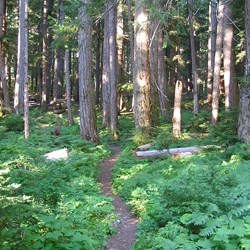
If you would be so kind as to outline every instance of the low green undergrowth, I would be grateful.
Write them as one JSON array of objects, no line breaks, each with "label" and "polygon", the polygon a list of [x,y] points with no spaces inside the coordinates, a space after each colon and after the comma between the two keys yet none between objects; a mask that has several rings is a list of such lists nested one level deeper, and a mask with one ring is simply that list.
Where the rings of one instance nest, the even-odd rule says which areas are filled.
[{"label": "low green undergrowth", "polygon": [[[113,209],[110,198],[105,197],[100,194],[100,187],[97,181],[100,162],[109,155],[109,151],[103,146],[97,146],[82,139],[79,135],[79,126],[67,127],[65,118],[56,116],[50,113],[44,113],[36,109],[31,114],[32,125],[30,140],[24,141],[23,134],[12,129],[8,129],[9,120],[1,119],[0,162],[0,249],[101,249],[105,244],[108,235],[114,232],[110,225],[114,221]],[[69,159],[57,161],[49,161],[44,158],[45,153],[62,148],[67,148],[69,152]],[[51,135],[55,124],[59,121],[62,126],[61,134],[57,136]]]},{"label": "low green undergrowth", "polygon": [[[222,116],[221,120],[217,128],[208,126],[206,116],[196,123],[196,130],[191,125],[178,140],[172,137],[170,127],[166,125],[158,129],[159,133],[153,141],[153,147],[159,149],[177,147],[207,145],[224,145],[219,149],[212,149],[206,150],[200,154],[184,158],[172,158],[167,156],[159,158],[141,159],[136,158],[134,154],[136,146],[133,141],[127,141],[113,172],[113,187],[123,197],[140,219],[137,242],[133,249],[140,250],[153,249],[158,250],[162,249],[169,250],[181,249],[186,250],[204,249],[223,250],[250,249],[250,176],[249,172],[250,160],[250,147],[244,144],[238,143],[235,134],[235,125],[225,128],[225,124],[232,118],[226,118]],[[208,135],[193,138],[188,134],[197,132],[208,133]],[[199,130],[199,123],[207,126],[206,130]]]}]

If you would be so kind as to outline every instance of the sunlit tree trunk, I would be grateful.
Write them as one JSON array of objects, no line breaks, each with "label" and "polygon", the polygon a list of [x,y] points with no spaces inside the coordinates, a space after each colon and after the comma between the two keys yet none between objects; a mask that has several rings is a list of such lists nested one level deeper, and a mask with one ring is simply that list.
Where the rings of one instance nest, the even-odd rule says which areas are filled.
[{"label": "sunlit tree trunk", "polygon": [[[109,76],[110,86],[110,130],[116,134],[117,132],[118,125],[117,124],[118,120],[117,113],[117,106],[118,108],[117,101],[117,66],[116,68],[117,62],[117,55],[116,40],[116,36],[117,28],[116,30],[117,6],[113,5],[110,10],[109,13],[109,47],[110,45],[109,53],[110,51],[109,57],[110,63],[109,68],[110,78]],[[113,3],[112,0],[111,3]]]},{"label": "sunlit tree trunk", "polygon": [[27,0],[19,0],[19,21],[18,42],[17,64],[17,73],[15,87],[14,106],[16,114],[23,114],[24,112],[24,86],[28,78],[27,74],[27,70],[28,64],[26,56],[26,50],[28,50],[27,45],[28,47],[27,37],[27,33],[28,31],[27,26],[27,22],[28,4]]},{"label": "sunlit tree trunk", "polygon": [[135,3],[135,29],[134,34],[135,38],[134,51],[134,67],[133,82],[134,104],[134,113],[135,123],[136,129],[140,129],[147,128],[151,127],[151,113],[150,90],[149,62],[149,27],[148,14],[145,6],[140,2],[142,1],[137,0]]},{"label": "sunlit tree trunk", "polygon": [[29,93],[28,74],[28,0],[23,0],[24,10],[24,25],[22,33],[23,31],[24,33],[24,39],[23,44],[20,45],[23,47],[24,52],[25,53],[20,56],[24,56],[24,64],[23,68],[24,72],[24,131],[25,139],[28,139],[30,134],[29,123]]},{"label": "sunlit tree trunk", "polygon": [[191,51],[192,69],[192,79],[193,87],[194,105],[193,103],[194,110],[193,108],[194,113],[194,117],[196,117],[198,114],[199,107],[198,98],[198,88],[196,66],[196,53],[194,37],[193,20],[193,15],[192,10],[193,0],[188,0],[189,8],[189,24],[190,30],[189,28],[190,36]]},{"label": "sunlit tree trunk", "polygon": [[88,5],[92,2],[89,0],[82,0],[83,5],[80,9],[79,15],[81,23],[78,33],[78,38],[79,60],[79,93],[80,115],[80,133],[82,137],[93,142],[99,142],[99,138],[97,130],[96,116],[95,105],[94,84],[92,76],[92,28],[92,21],[87,11]]},{"label": "sunlit tree trunk", "polygon": [[51,61],[52,59],[50,46],[51,40],[51,36],[49,32],[49,15],[51,12],[52,7],[53,3],[52,0],[43,0],[43,5],[44,3],[43,10],[43,58],[42,62],[43,66],[42,85],[42,105],[45,106],[50,102],[51,92]]},{"label": "sunlit tree trunk", "polygon": [[215,1],[213,0],[210,2],[209,3],[209,28],[208,47],[208,67],[207,86],[207,100],[209,107],[212,103],[212,94],[213,84],[212,86],[213,80],[213,75],[215,59],[216,38],[216,29],[217,21],[216,12],[217,14],[216,7],[217,5]]},{"label": "sunlit tree trunk", "polygon": [[216,45],[215,59],[214,74],[213,84],[212,109],[212,124],[216,124],[218,119],[219,103],[219,88],[220,80],[221,60],[222,51],[223,37],[223,30],[224,10],[224,5],[223,1],[219,1],[218,14],[218,22],[217,26]]},{"label": "sunlit tree trunk", "polygon": [[236,100],[235,96],[237,92],[237,85],[235,80],[234,79],[234,65],[233,44],[233,40],[234,30],[233,25],[231,21],[233,17],[232,16],[232,5],[230,1],[225,2],[225,7],[224,14],[225,12],[224,23],[224,38],[223,43],[224,65],[224,74],[225,96],[225,110],[228,111],[232,110],[236,105]]},{"label": "sunlit tree trunk", "polygon": [[6,4],[5,0],[1,0],[0,3],[0,88],[2,89],[4,100],[3,99],[2,108],[4,105],[4,109],[9,112],[11,108],[10,107],[10,102],[8,86],[6,78],[7,77],[6,73],[5,60],[4,50],[3,45],[2,38],[4,34],[4,23],[5,15],[6,7],[5,9]]},{"label": "sunlit tree trunk", "polygon": [[174,108],[172,123],[173,121],[173,134],[176,138],[177,137],[180,135],[181,131],[181,108],[182,90],[182,82],[178,80],[176,83],[175,88]]},{"label": "sunlit tree trunk", "polygon": [[242,85],[240,89],[240,99],[239,110],[238,129],[238,137],[246,143],[250,144],[250,116],[249,118],[250,110],[250,83],[249,79],[250,77],[250,42],[249,38],[250,30],[250,1],[246,0],[245,3],[245,23],[246,45],[246,55],[245,72],[245,76],[248,77],[248,78],[247,82]]},{"label": "sunlit tree trunk", "polygon": [[70,66],[69,68],[70,62],[70,54],[68,49],[66,49],[65,54],[65,76],[66,92],[67,106],[68,120],[70,125],[73,125],[74,123],[73,115],[72,111],[71,98],[71,94],[70,77]]},{"label": "sunlit tree trunk", "polygon": [[124,31],[123,12],[123,5],[121,1],[118,5],[117,10],[117,59],[118,57],[117,64],[117,76],[120,83],[123,79],[124,75]]},{"label": "sunlit tree trunk", "polygon": [[104,33],[103,52],[103,60],[102,79],[102,113],[103,111],[102,126],[107,128],[110,124],[110,88],[109,81],[110,81],[109,77],[109,73],[110,69],[109,68],[110,64],[109,55],[110,55],[109,50],[109,12],[106,12],[104,18]]}]

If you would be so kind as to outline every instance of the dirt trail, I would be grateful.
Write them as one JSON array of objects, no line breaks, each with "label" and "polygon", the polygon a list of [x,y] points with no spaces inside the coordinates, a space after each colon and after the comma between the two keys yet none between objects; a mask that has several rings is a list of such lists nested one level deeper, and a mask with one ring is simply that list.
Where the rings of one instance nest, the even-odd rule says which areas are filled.
[{"label": "dirt trail", "polygon": [[112,169],[119,157],[120,151],[120,146],[109,146],[113,152],[113,156],[106,160],[101,165],[102,169],[100,177],[100,181],[102,185],[102,193],[107,196],[114,198],[113,204],[115,207],[115,212],[118,216],[116,228],[117,230],[117,234],[109,238],[107,245],[105,249],[108,250],[130,250],[133,246],[136,240],[136,236],[137,224],[138,220],[135,217],[130,211],[128,207],[122,200],[120,196],[113,193],[112,190]]}]

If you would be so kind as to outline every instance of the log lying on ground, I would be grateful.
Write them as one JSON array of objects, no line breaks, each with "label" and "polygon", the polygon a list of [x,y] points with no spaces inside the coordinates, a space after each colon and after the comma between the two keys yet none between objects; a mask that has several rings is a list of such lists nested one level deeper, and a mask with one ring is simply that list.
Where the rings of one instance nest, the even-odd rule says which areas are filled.
[{"label": "log lying on ground", "polygon": [[151,143],[149,143],[138,147],[137,149],[141,151],[143,151],[147,150],[154,145]]},{"label": "log lying on ground", "polygon": [[180,158],[200,153],[203,149],[218,148],[216,149],[221,148],[221,146],[209,145],[208,146],[194,147],[176,148],[160,150],[152,150],[140,151],[136,152],[136,156],[144,158],[151,157],[155,157],[167,155],[170,155],[174,157]]}]

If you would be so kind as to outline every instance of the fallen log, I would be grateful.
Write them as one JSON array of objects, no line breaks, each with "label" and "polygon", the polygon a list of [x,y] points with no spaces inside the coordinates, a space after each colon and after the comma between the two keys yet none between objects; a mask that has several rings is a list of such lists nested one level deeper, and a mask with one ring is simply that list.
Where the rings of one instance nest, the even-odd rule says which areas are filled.
[{"label": "fallen log", "polygon": [[143,151],[147,150],[151,147],[152,147],[153,144],[151,143],[149,143],[138,147],[138,150]]},{"label": "fallen log", "polygon": [[202,147],[186,147],[184,148],[176,148],[160,150],[154,150],[140,151],[136,152],[136,156],[145,158],[150,157],[156,157],[160,156],[169,155],[173,156],[177,158],[180,158],[188,156],[199,153],[202,149]]}]

